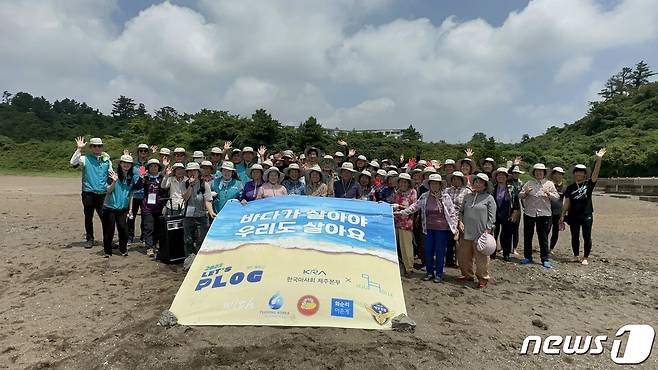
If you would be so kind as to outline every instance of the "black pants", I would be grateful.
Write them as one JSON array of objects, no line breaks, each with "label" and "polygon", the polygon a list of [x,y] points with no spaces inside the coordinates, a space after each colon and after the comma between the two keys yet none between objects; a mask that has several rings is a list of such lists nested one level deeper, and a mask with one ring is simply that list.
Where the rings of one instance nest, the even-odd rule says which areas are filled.
[{"label": "black pants", "polygon": [[540,248],[540,255],[542,263],[549,260],[549,253],[548,234],[550,226],[550,216],[546,216],[532,217],[524,214],[524,257],[532,261],[533,260],[532,253],[532,244],[534,236],[535,227],[536,227]]},{"label": "black pants", "polygon": [[550,240],[550,250],[552,251],[556,245],[558,241],[560,229],[559,231],[559,220],[561,216],[559,215],[552,215],[551,218],[551,224],[549,230],[551,235]]},{"label": "black pants", "polygon": [[143,225],[142,234],[145,244],[147,248],[154,248],[158,240],[158,221],[161,215],[160,213],[142,213],[142,223]]},{"label": "black pants", "polygon": [[455,265],[456,242],[454,239],[454,234],[451,232],[447,242],[447,245],[445,261],[445,265],[449,267],[454,267]]},{"label": "black pants", "polygon": [[569,219],[569,223],[571,234],[571,239],[572,249],[575,256],[579,256],[580,238],[580,229],[582,228],[583,239],[584,241],[584,253],[583,257],[588,258],[591,251],[592,245],[592,239],[591,235],[593,222],[593,215],[587,215],[583,218],[579,218]]},{"label": "black pants", "polygon": [[514,249],[516,249],[518,247],[520,238],[519,239],[520,220],[518,222],[514,223],[513,222],[512,237],[512,244]]},{"label": "black pants", "polygon": [[114,230],[116,227],[119,238],[119,249],[122,254],[127,252],[128,233],[127,222],[127,215],[128,211],[127,209],[121,210],[116,210],[108,208],[104,208],[102,213],[103,241],[104,253],[108,255],[112,255],[112,243],[114,235]]},{"label": "black pants", "polygon": [[[134,238],[135,234],[135,226],[136,218],[137,214],[141,207],[142,203],[142,199],[138,199],[132,198],[132,218],[128,220],[128,238]],[[140,224],[140,228],[142,231],[142,237],[143,239],[144,217],[142,214]]]},{"label": "black pants", "polygon": [[512,247],[512,241],[515,225],[516,225],[518,230],[518,223],[515,223],[508,219],[502,220],[497,220],[495,224],[494,231],[494,236],[496,240],[500,240],[500,244],[502,249],[503,257],[509,257],[511,253]]},{"label": "black pants", "polygon": [[81,196],[82,200],[85,223],[86,241],[94,241],[93,215],[95,211],[102,220],[102,217],[101,213],[102,211],[106,193],[99,194],[99,193],[86,192],[82,192]]}]

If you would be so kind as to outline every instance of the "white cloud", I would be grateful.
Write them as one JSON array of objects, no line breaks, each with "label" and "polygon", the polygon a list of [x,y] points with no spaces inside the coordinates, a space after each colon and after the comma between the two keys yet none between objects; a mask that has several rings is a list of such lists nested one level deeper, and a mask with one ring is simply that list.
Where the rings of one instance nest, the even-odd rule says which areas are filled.
[{"label": "white cloud", "polygon": [[588,71],[591,69],[592,63],[593,61],[591,56],[577,56],[573,58],[564,62],[559,68],[553,80],[557,83],[563,83],[568,82]]},{"label": "white cloud", "polygon": [[478,130],[502,138],[519,138],[524,133],[541,133],[549,123],[575,119],[587,109],[581,97],[592,95],[594,83],[583,81],[585,75],[596,74],[597,81],[616,71],[599,71],[598,54],[633,45],[657,45],[658,17],[653,0],[625,0],[606,7],[592,0],[533,0],[523,9],[510,14],[503,24],[496,28],[483,19],[460,21],[448,15],[438,26],[425,18],[397,19],[381,24],[368,24],[368,16],[390,10],[391,0],[309,2],[302,0],[241,1],[219,0],[200,0],[197,10],[165,2],[143,10],[118,30],[110,19],[117,2],[48,0],[0,1],[3,58],[0,62],[0,79],[15,90],[26,89],[52,97],[74,96],[107,110],[116,96],[124,94],[146,103],[150,110],[168,104],[182,111],[193,111],[206,107],[247,114],[264,107],[282,122],[299,122],[313,114],[332,127],[405,127],[412,122],[429,139],[465,140]]}]

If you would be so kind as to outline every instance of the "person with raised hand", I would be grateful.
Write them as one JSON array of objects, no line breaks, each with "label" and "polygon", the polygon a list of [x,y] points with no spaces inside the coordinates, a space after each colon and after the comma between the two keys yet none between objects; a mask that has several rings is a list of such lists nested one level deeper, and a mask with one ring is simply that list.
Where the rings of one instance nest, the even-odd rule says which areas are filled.
[{"label": "person with raised hand", "polygon": [[607,150],[604,147],[596,152],[596,161],[591,176],[587,179],[587,166],[580,164],[574,166],[572,173],[575,181],[567,187],[565,191],[565,200],[560,221],[561,228],[564,229],[564,223],[566,218],[569,225],[571,234],[571,242],[575,261],[579,261],[580,243],[580,230],[582,229],[584,244],[584,252],[581,264],[587,265],[592,246],[592,239],[591,234],[593,222],[593,213],[592,194],[600,172],[603,157]]},{"label": "person with raised hand", "polygon": [[123,256],[127,256],[128,233],[127,218],[129,208],[131,192],[142,187],[143,183],[143,174],[135,177],[133,169],[133,158],[129,155],[122,155],[119,160],[117,172],[110,170],[109,175],[111,181],[107,187],[107,198],[102,213],[103,239],[104,257],[109,258],[112,254],[112,244],[114,236],[115,227],[119,237],[119,251]]},{"label": "person with raised hand", "polygon": [[82,150],[87,146],[84,137],[80,136],[75,138],[76,149],[70,160],[70,165],[76,168],[82,166],[82,188],[81,196],[83,208],[86,237],[86,241],[85,248],[92,248],[94,241],[94,237],[93,216],[95,211],[101,219],[101,214],[107,191],[107,181],[109,172],[112,167],[109,155],[103,151],[103,141],[99,138],[91,138],[89,144],[90,153],[82,155]]},{"label": "person with raised hand", "polygon": [[[171,199],[171,203],[166,203],[163,213],[168,214],[174,211],[181,211],[183,207],[184,201],[182,196],[185,189],[185,183],[186,179],[185,174],[185,166],[181,163],[174,163],[170,168],[167,161],[167,164],[162,164],[166,166],[165,175],[160,186],[164,189],[168,189],[168,197]],[[168,208],[172,206],[172,210]]]},{"label": "person with raised hand", "polygon": [[540,254],[542,265],[546,268],[553,268],[549,260],[550,252],[548,239],[548,235],[552,211],[551,208],[551,200],[559,198],[559,195],[552,181],[546,179],[547,173],[547,169],[543,163],[538,163],[533,166],[531,173],[534,178],[525,184],[519,194],[519,197],[525,201],[523,220],[524,224],[524,258],[519,262],[524,265],[533,263],[532,249],[535,227],[536,229],[540,247]]},{"label": "person with raised hand", "polygon": [[185,250],[186,257],[197,253],[209,229],[209,216],[213,219],[216,215],[213,209],[210,183],[204,180],[201,175],[199,163],[193,162],[187,164],[186,169],[187,181],[185,181],[185,190],[182,196],[185,202],[184,215],[183,221]]}]

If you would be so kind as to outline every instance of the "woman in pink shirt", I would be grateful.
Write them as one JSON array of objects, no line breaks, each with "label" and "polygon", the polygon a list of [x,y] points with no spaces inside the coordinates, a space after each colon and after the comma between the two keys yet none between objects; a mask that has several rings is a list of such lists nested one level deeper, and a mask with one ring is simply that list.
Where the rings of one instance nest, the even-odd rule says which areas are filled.
[{"label": "woman in pink shirt", "polygon": [[264,178],[268,181],[259,188],[257,192],[256,199],[260,199],[277,196],[284,196],[288,195],[287,189],[282,185],[280,184],[281,180],[281,173],[277,167],[272,167],[264,172]]},{"label": "woman in pink shirt", "polygon": [[[403,215],[396,212],[395,217],[396,236],[399,249],[401,253],[403,266],[405,270],[405,277],[410,277],[414,269],[414,260],[412,240],[413,240],[413,217],[409,215]],[[398,179],[398,188],[393,197],[393,208],[397,211],[405,209],[415,203],[417,198],[416,190],[412,188],[412,179],[408,173],[401,173]]]}]

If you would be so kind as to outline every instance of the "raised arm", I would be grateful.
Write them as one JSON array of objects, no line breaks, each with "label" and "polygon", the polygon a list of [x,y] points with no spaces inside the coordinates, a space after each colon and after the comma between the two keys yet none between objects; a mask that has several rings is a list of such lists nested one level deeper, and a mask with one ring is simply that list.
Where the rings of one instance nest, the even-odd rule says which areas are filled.
[{"label": "raised arm", "polygon": [[70,165],[74,167],[76,167],[80,165],[85,165],[85,158],[81,156],[81,151],[86,145],[84,138],[84,137],[80,136],[75,138],[76,145],[76,149],[72,156],[70,160]]},{"label": "raised arm", "polygon": [[601,148],[600,150],[596,152],[596,160],[595,165],[593,171],[591,175],[591,181],[593,182],[597,182],[601,166],[603,156],[604,156],[606,152],[606,148]]}]

